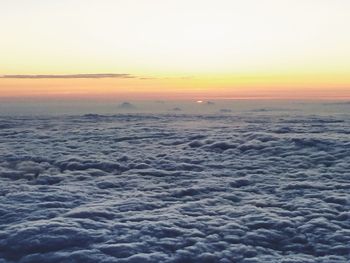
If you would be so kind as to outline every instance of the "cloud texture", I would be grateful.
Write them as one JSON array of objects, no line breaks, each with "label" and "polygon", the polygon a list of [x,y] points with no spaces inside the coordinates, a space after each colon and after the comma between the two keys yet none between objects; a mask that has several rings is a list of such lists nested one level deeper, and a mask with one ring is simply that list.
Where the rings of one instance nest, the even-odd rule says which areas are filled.
[{"label": "cloud texture", "polygon": [[348,262],[350,258],[350,118],[346,115],[336,117],[273,115],[253,114],[244,116],[140,115],[123,115],[105,116],[93,114],[80,116],[42,117],[0,117],[0,262],[240,262],[244,263],[273,262]]}]

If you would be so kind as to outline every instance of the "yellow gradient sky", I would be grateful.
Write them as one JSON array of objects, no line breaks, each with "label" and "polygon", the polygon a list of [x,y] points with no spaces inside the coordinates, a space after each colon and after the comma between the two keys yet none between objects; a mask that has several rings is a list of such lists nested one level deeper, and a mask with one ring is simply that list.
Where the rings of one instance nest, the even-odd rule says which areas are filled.
[{"label": "yellow gradient sky", "polygon": [[0,0],[0,98],[36,97],[51,98],[117,98],[149,99],[248,98],[279,98],[350,99],[350,1],[344,0],[176,0],[64,0],[57,1],[37,0]]}]

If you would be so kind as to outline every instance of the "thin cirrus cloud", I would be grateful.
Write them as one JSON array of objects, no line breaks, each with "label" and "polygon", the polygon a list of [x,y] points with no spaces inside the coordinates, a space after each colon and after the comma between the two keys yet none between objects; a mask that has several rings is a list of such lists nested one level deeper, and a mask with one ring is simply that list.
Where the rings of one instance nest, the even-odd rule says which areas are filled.
[{"label": "thin cirrus cloud", "polygon": [[56,74],[50,74],[44,75],[46,74],[34,75],[27,75],[23,74],[9,75],[1,75],[0,78],[11,79],[89,79],[114,78],[122,78],[124,79],[137,78],[139,77],[129,74],[119,74],[107,73],[103,73],[101,74],[66,74],[62,75]]}]

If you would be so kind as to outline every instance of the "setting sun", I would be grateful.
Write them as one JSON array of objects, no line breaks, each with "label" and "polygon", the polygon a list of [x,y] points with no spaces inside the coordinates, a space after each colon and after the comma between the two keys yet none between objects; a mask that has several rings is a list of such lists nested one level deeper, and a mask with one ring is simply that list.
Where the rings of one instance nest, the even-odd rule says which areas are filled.
[{"label": "setting sun", "polygon": [[0,0],[0,263],[233,263],[339,263],[350,262],[350,0]]}]

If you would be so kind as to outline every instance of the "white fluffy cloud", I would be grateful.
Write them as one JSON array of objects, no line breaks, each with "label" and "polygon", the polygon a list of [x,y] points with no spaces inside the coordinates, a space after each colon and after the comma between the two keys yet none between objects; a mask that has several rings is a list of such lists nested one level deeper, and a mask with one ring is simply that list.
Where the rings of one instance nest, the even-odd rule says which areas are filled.
[{"label": "white fluffy cloud", "polygon": [[327,117],[268,114],[258,112],[248,116],[136,115],[103,116],[92,114],[84,116],[48,117],[0,117],[0,125],[0,262],[245,262],[346,262],[350,260],[350,145],[349,138],[350,120],[347,116]]}]

